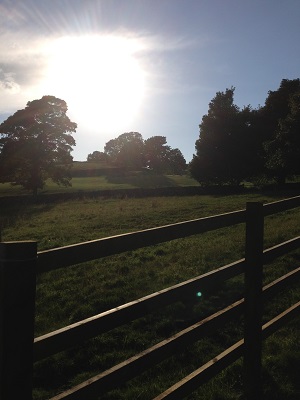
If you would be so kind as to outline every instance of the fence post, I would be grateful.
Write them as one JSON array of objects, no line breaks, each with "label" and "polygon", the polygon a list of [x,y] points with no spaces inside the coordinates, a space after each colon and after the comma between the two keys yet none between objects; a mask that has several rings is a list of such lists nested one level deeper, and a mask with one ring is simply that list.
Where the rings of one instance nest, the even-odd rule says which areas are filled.
[{"label": "fence post", "polygon": [[34,331],[35,298],[36,282],[37,242],[1,242],[0,245],[0,400],[13,400],[17,399],[28,400],[32,400],[33,345]]},{"label": "fence post", "polygon": [[261,370],[262,340],[262,309],[263,305],[262,300],[263,258],[264,219],[263,203],[255,202],[248,202],[246,209],[246,240],[245,257],[246,261],[245,278],[245,321],[244,344],[244,382],[245,396],[247,400],[260,399],[262,395]]}]

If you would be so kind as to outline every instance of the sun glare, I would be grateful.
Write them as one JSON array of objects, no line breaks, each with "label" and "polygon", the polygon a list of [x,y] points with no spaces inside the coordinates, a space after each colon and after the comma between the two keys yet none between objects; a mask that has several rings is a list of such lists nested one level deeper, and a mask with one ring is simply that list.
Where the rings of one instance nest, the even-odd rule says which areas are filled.
[{"label": "sun glare", "polygon": [[137,113],[143,99],[145,84],[144,72],[135,55],[137,51],[141,49],[140,44],[134,39],[110,36],[84,36],[80,37],[66,37],[58,39],[52,43],[48,50],[48,68],[46,74],[44,91],[66,100],[68,105],[70,114],[75,121],[82,126],[92,128],[96,133],[101,129],[118,130],[130,122]]}]

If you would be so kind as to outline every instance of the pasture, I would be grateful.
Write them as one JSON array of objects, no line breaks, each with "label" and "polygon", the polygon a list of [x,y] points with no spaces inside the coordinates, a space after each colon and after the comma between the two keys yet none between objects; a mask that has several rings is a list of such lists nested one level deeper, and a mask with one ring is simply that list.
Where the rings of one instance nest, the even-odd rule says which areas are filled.
[{"label": "pasture", "polygon": [[[167,175],[144,173],[139,171],[121,175],[117,174],[104,174],[97,176],[93,176],[93,170],[97,175],[97,169],[92,170],[88,173],[92,176],[76,176],[71,179],[71,187],[67,187],[59,186],[50,180],[47,181],[45,187],[39,191],[40,194],[63,193],[103,190],[123,189],[144,188],[153,188],[195,186],[199,186],[198,182],[187,175]],[[11,196],[26,195],[29,193],[20,186],[13,186],[9,183],[0,183],[0,196]],[[75,170],[84,173],[85,169]],[[84,163],[88,165],[92,163]]]},{"label": "pasture", "polygon": [[[194,277],[243,257],[245,232],[243,226],[239,225],[130,252],[96,261],[46,273],[39,276],[37,286],[36,330],[37,336]],[[202,196],[107,199],[101,198],[76,200],[23,206],[9,205],[1,209],[2,240],[37,240],[39,251],[66,245],[212,215],[243,209],[247,201],[260,201],[267,203],[287,197],[284,193],[278,194],[249,193],[241,195],[221,196]],[[156,343],[190,323],[201,318],[230,300],[236,299],[242,287],[241,279],[235,279],[221,286],[219,295],[204,290],[200,298],[193,293],[186,303],[179,303],[100,336],[84,344],[83,348],[70,350],[38,363],[35,368],[35,400],[42,400],[107,368]],[[242,323],[238,321],[224,330],[194,345],[120,388],[108,393],[105,399],[150,399],[205,361],[217,354],[221,345],[229,345],[241,335]],[[296,400],[299,395],[299,384],[296,375],[299,368],[300,351],[299,318],[265,341],[264,351],[265,398]],[[241,394],[241,364],[239,361],[188,398],[191,399],[212,399],[239,399]],[[267,217],[265,227],[265,248],[299,235],[299,208],[281,214]],[[267,283],[296,266],[300,258],[299,252],[295,252],[267,267],[263,281]],[[300,290],[295,286],[285,295],[267,305],[265,317],[269,317],[299,300]]]}]

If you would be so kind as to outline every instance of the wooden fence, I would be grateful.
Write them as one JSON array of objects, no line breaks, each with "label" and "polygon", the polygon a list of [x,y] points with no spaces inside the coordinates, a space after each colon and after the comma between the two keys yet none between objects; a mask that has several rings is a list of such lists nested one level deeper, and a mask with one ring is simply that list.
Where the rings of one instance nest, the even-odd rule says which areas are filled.
[{"label": "wooden fence", "polygon": [[[300,267],[262,288],[263,265],[283,255],[300,247],[300,236],[294,238],[271,248],[263,250],[264,217],[273,214],[300,206],[300,195],[289,199],[267,204],[252,202],[243,210],[164,226],[87,242],[45,251],[37,252],[37,244],[33,242],[0,242],[0,400],[32,400],[32,379],[33,363],[143,316],[150,312],[185,298],[192,290],[197,291],[202,287],[210,288],[223,281],[243,273],[245,277],[245,297],[133,357],[94,377],[52,398],[51,400],[81,400],[96,397],[114,388],[116,383],[120,385],[167,358],[185,346],[196,341],[220,328],[234,317],[244,314],[245,324],[244,338],[158,396],[154,400],[183,398],[242,356],[244,361],[244,390],[247,399],[259,398],[261,391],[261,352],[262,340],[284,325],[289,320],[300,313],[300,301],[278,316],[262,326],[262,304],[265,298],[273,295],[300,277]],[[241,223],[246,223],[245,258],[189,280],[44,335],[34,339],[34,327],[36,274],[128,251]]]}]

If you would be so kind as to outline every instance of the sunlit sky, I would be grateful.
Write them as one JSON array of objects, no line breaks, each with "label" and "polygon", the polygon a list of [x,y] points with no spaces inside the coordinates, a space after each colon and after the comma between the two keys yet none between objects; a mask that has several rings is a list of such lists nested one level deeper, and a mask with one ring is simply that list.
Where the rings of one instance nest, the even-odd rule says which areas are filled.
[{"label": "sunlit sky", "polygon": [[105,143],[125,132],[136,131],[141,133],[144,139],[157,135],[166,136],[168,145],[181,150],[187,161],[191,160],[199,133],[199,124],[216,92],[235,86],[235,103],[241,107],[250,104],[253,108],[264,104],[268,91],[277,89],[282,79],[300,78],[300,0],[50,0],[0,0],[0,122],[16,111],[25,107],[27,102],[50,94],[65,100],[68,105],[68,116],[79,125],[75,135],[76,145],[72,154],[75,160],[86,160],[88,154],[96,150],[103,151]]}]

